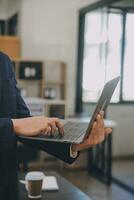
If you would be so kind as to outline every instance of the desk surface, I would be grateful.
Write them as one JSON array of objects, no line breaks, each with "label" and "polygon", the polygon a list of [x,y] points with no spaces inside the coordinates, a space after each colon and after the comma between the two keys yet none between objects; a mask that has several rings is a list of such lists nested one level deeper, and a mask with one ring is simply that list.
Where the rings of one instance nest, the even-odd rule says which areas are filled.
[{"label": "desk surface", "polygon": [[[43,192],[43,195],[42,200],[73,200],[91,200],[91,198],[89,197],[76,187],[73,185],[68,181],[64,178],[55,172],[45,172],[46,175],[52,175],[56,177],[57,179],[58,184],[60,189],[58,190],[60,191],[52,192]],[[24,185],[23,185],[19,183],[19,200],[27,200],[27,194]],[[21,179],[25,178],[24,177],[24,174],[20,174],[19,177]]]}]

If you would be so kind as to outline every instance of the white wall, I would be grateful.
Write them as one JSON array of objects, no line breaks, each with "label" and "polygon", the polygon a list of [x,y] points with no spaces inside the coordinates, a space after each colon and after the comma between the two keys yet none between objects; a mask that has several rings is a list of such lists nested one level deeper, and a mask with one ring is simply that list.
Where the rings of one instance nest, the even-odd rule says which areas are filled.
[{"label": "white wall", "polygon": [[16,13],[19,9],[20,8],[20,4],[21,0],[0,0],[0,19],[4,19],[4,20]]},{"label": "white wall", "polygon": [[68,79],[67,83],[68,111],[69,114],[73,113],[74,109],[75,94],[76,82],[76,62],[77,46],[78,24],[78,9],[83,6],[89,4],[89,2],[93,2],[93,0],[75,0],[71,1],[63,0],[21,0],[21,18],[20,27],[21,25],[20,33],[22,41],[22,57],[24,58],[39,59],[43,60],[48,59],[55,60],[59,60],[63,61],[67,63],[67,75]]},{"label": "white wall", "polygon": [[3,20],[7,19],[7,0],[0,0],[0,19]]},{"label": "white wall", "polygon": [[108,109],[107,117],[110,119],[114,120],[117,124],[117,126],[114,130],[113,135],[113,155],[116,156],[123,156],[127,155],[134,156],[134,105],[110,105]]},{"label": "white wall", "polygon": [[20,6],[21,0],[7,0],[8,2],[7,9],[8,17],[10,17],[14,15],[14,14],[20,10]]}]

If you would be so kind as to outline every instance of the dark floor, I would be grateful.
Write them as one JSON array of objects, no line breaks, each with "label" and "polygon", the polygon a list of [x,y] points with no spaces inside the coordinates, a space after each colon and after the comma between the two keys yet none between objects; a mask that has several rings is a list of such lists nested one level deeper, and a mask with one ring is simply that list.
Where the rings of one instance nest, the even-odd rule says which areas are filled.
[{"label": "dark floor", "polygon": [[114,161],[113,162],[113,176],[120,180],[121,181],[134,189],[134,160],[116,160]]},{"label": "dark floor", "polygon": [[90,196],[93,200],[134,200],[134,195],[131,194],[117,186],[118,185],[113,184],[109,187],[106,186],[92,177],[85,171],[81,170],[83,171],[71,171],[73,172],[68,171],[60,172],[60,174],[61,174],[66,178],[72,183],[79,188],[84,192]]}]

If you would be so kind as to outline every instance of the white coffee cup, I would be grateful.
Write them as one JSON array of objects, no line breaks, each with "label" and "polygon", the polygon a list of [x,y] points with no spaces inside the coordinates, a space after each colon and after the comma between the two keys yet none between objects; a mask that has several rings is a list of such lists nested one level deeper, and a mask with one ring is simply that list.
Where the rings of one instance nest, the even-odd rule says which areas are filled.
[{"label": "white coffee cup", "polygon": [[32,171],[34,172],[30,172],[26,174],[25,179],[25,185],[26,189],[28,192],[28,197],[33,199],[37,199],[42,197],[41,193],[42,189],[43,180],[44,178],[44,174],[42,172],[36,171]]}]

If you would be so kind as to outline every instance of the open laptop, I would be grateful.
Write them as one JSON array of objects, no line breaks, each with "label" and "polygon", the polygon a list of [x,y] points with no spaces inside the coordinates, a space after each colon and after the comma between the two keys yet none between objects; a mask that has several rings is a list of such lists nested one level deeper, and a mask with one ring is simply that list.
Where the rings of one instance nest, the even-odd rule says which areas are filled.
[{"label": "open laptop", "polygon": [[91,131],[92,126],[98,114],[101,110],[105,111],[110,101],[116,87],[120,79],[120,77],[117,77],[113,79],[106,83],[104,87],[100,97],[97,103],[96,107],[90,120],[88,124],[87,123],[70,121],[65,122],[64,127],[65,132],[63,137],[62,138],[58,131],[57,130],[54,136],[44,136],[40,135],[35,137],[27,137],[21,136],[21,138],[39,140],[55,142],[70,143],[78,143],[82,142],[84,138],[88,137]]}]

